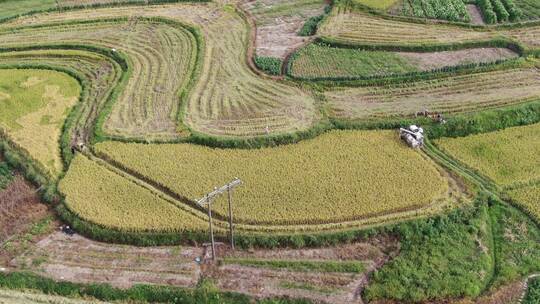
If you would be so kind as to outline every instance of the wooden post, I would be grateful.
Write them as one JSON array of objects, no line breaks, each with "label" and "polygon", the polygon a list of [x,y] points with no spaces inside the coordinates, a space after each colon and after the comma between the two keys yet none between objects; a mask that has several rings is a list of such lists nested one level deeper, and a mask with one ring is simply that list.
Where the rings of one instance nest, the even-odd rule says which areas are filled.
[{"label": "wooden post", "polygon": [[229,183],[228,186],[228,198],[229,224],[230,232],[229,230],[230,236],[231,249],[234,251],[235,249],[234,244],[233,225],[232,203],[232,191]]},{"label": "wooden post", "polygon": [[209,225],[210,235],[211,241],[212,259],[215,263],[216,259],[215,244],[214,238],[213,227],[212,219],[211,202],[209,201],[208,194],[206,197],[208,205],[208,209]]}]

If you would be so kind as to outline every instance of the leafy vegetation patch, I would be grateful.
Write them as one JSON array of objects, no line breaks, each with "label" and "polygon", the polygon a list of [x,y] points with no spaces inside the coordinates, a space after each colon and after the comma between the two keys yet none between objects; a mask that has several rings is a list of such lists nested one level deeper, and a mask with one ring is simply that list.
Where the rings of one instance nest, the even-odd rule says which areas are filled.
[{"label": "leafy vegetation patch", "polygon": [[412,0],[408,1],[403,1],[402,12],[403,15],[425,18],[445,20],[453,21],[470,22],[470,17],[463,0],[448,0],[444,1],[436,0]]},{"label": "leafy vegetation patch", "polygon": [[272,57],[268,57],[256,56],[255,59],[255,63],[257,67],[271,75],[280,75],[282,66],[283,63],[281,59]]},{"label": "leafy vegetation patch", "polygon": [[540,301],[540,277],[539,277],[532,279],[530,283],[525,297],[522,303],[525,304],[532,304],[539,303]]},{"label": "leafy vegetation patch", "polygon": [[514,0],[515,4],[521,11],[523,15],[523,18],[532,19],[539,19],[540,17],[540,3],[536,0]]},{"label": "leafy vegetation patch", "polygon": [[7,164],[7,163],[0,161],[0,191],[6,188],[13,179],[13,175],[11,170]]},{"label": "leafy vegetation patch", "polygon": [[384,299],[391,299],[399,301],[421,301],[461,297],[475,297],[479,295],[492,275],[492,268],[494,264],[492,235],[487,205],[482,205],[454,211],[449,214],[434,218],[401,225],[398,229],[401,239],[401,254],[374,274],[371,283],[365,291],[365,295],[368,300]]},{"label": "leafy vegetation patch", "polygon": [[[291,145],[255,150],[214,149],[187,144],[152,145],[114,142],[104,142],[96,145],[96,151],[135,172],[160,184],[178,194],[193,200],[198,199],[214,187],[222,185],[237,177],[243,180],[243,185],[234,192],[234,206],[235,220],[240,223],[277,225],[282,224],[311,224],[340,222],[399,211],[421,208],[446,197],[449,189],[448,181],[442,176],[435,165],[421,154],[403,145],[392,131],[333,131],[316,138]],[[227,201],[219,200],[213,205],[217,213],[227,216]]]}]

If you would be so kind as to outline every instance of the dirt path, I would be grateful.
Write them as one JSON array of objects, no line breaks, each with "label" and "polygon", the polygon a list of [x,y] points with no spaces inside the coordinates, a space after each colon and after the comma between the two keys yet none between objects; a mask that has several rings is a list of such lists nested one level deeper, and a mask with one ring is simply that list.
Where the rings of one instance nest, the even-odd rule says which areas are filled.
[{"label": "dirt path", "polygon": [[471,24],[478,25],[485,25],[482,14],[480,10],[477,5],[472,4],[468,4],[467,7],[467,9],[471,18]]}]

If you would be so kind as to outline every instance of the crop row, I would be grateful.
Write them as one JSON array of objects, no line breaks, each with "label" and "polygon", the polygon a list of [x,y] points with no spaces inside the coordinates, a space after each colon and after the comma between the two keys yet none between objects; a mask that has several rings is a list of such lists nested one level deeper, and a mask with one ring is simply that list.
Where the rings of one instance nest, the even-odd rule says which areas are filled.
[{"label": "crop row", "polygon": [[454,113],[472,112],[481,109],[491,108],[520,103],[538,99],[540,95],[539,70],[535,67],[523,67],[504,70],[499,70],[427,80],[422,80],[410,83],[403,83],[325,91],[326,98],[333,108],[335,116],[343,118],[356,119],[363,119],[402,116],[411,116],[426,109],[433,112]]},{"label": "crop row", "polygon": [[478,0],[478,5],[482,11],[484,18],[485,22],[489,24],[502,23],[510,21],[515,23],[521,19],[522,13],[520,9],[516,5],[513,0]]},{"label": "crop row", "polygon": [[[234,191],[234,204],[235,218],[239,223],[273,225],[335,223],[406,210],[421,208],[445,196],[448,190],[448,184],[434,165],[419,154],[403,146],[392,132],[380,132],[336,131],[295,145],[257,150],[218,150],[186,144],[164,145],[149,145],[111,142],[99,143],[96,150],[126,167],[162,185],[184,197],[194,200],[200,198],[207,192],[238,177],[243,180],[243,185]],[[217,214],[227,217],[227,202],[219,199],[215,206]],[[416,186],[409,184],[412,175],[416,181]]]},{"label": "crop row", "polygon": [[408,0],[403,2],[402,13],[404,15],[425,18],[437,19],[453,21],[469,22],[470,18],[467,9],[463,0]]}]

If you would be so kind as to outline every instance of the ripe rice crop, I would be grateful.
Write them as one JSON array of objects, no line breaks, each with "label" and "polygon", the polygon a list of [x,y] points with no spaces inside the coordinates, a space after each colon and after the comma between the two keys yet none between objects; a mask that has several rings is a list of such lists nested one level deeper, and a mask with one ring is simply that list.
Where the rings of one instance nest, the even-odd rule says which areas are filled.
[{"label": "ripe rice crop", "polygon": [[537,221],[540,221],[540,183],[536,183],[535,185],[527,186],[511,190],[508,193],[514,202],[518,203],[535,217],[536,217]]},{"label": "ripe rice crop", "polygon": [[397,1],[398,0],[354,0],[355,3],[357,3],[373,8],[382,10],[386,10],[392,7]]},{"label": "ripe rice crop", "polygon": [[439,79],[425,80],[413,82],[366,87],[361,87],[326,91],[325,95],[333,110],[333,115],[339,118],[350,119],[371,119],[385,117],[412,116],[416,113],[425,109],[436,112],[445,113],[460,113],[476,111],[482,109],[498,107],[535,100],[540,97],[540,71],[535,67],[520,67],[498,71],[493,71],[448,77]]},{"label": "ripe rice crop", "polygon": [[[202,197],[205,193],[238,177],[245,182],[234,193],[235,220],[240,223],[277,225],[282,224],[312,224],[340,222],[424,207],[448,195],[449,185],[432,161],[401,143],[393,131],[334,131],[319,137],[293,145],[255,150],[220,150],[187,144],[148,145],[131,143],[107,142],[96,144],[97,152],[185,197],[194,200]],[[227,207],[226,201],[220,200],[214,205],[218,214],[226,217]]]},{"label": "ripe rice crop", "polygon": [[206,229],[206,222],[192,216],[173,204],[159,197],[148,190],[121,176],[101,165],[79,154],[73,161],[65,177],[59,184],[59,189],[66,197],[66,206],[73,212],[83,219],[105,227],[126,231],[177,231],[187,229],[191,230]]},{"label": "ripe rice crop", "polygon": [[446,138],[435,141],[435,143],[448,153],[472,168],[477,170],[491,179],[496,183],[503,186],[509,186],[518,183],[525,183],[540,178],[540,157],[537,155],[540,150],[540,124],[511,128],[501,131],[458,138]]},{"label": "ripe rice crop", "polygon": [[65,74],[53,71],[39,70],[26,70],[0,69],[0,127],[6,131],[12,140],[27,151],[34,158],[47,168],[51,174],[55,176],[62,172],[63,167],[58,144],[61,134],[62,124],[70,108],[77,102],[81,89],[79,83],[74,79]]}]

